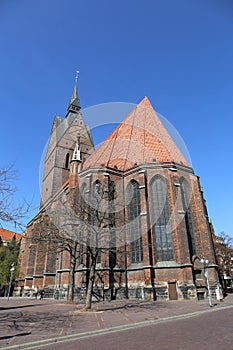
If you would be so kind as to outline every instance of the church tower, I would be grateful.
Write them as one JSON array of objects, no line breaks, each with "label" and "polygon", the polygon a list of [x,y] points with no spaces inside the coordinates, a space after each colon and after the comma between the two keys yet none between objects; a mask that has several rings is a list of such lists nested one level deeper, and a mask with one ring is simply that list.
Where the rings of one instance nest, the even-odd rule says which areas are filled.
[{"label": "church tower", "polygon": [[93,142],[89,128],[85,123],[82,117],[80,102],[78,94],[78,76],[76,76],[76,81],[65,118],[55,116],[44,162],[41,203],[42,208],[64,184],[69,179],[71,160],[76,146],[77,138],[79,139],[80,155],[80,160],[81,158],[84,162],[94,150]]}]

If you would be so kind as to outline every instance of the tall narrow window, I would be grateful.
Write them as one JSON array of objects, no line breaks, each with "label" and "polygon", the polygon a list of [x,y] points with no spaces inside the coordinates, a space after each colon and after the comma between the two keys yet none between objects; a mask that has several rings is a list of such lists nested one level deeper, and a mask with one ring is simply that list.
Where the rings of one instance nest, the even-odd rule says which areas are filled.
[{"label": "tall narrow window", "polygon": [[[115,203],[114,198],[115,200],[115,184],[110,178],[108,181],[108,211],[109,209],[108,217],[109,237],[109,265],[110,269],[114,268],[116,264],[116,218],[115,214],[116,212]],[[111,279],[111,275],[110,273],[110,277]],[[114,283],[114,281],[111,282]]]},{"label": "tall narrow window", "polygon": [[69,167],[69,161],[70,155],[68,152],[66,155],[65,164],[65,168],[68,169]]},{"label": "tall narrow window", "polygon": [[142,262],[143,260],[142,238],[141,225],[140,212],[141,214],[140,199],[140,192],[138,183],[135,181],[131,181],[128,188],[129,205],[128,206],[129,219],[130,239],[130,249],[131,263],[135,263]]},{"label": "tall narrow window", "polygon": [[28,261],[27,274],[28,276],[32,276],[34,273],[36,258],[36,246],[30,244],[29,247],[29,256]]},{"label": "tall narrow window", "polygon": [[93,233],[94,237],[93,238],[94,242],[93,243],[98,252],[97,253],[97,263],[101,263],[101,244],[102,246],[101,237],[101,228],[103,219],[103,215],[101,211],[102,195],[102,187],[101,183],[97,180],[94,185],[93,194],[93,207],[94,211],[93,220],[93,226],[94,224]]},{"label": "tall narrow window", "polygon": [[153,180],[151,184],[152,203],[153,213],[153,229],[155,237],[155,243],[156,261],[168,261],[174,259],[173,245],[172,238],[172,230],[171,225],[169,204],[168,197],[168,193],[166,180],[160,176],[156,176]]},{"label": "tall narrow window", "polygon": [[[80,193],[81,197],[79,207],[80,205],[80,210],[81,222],[84,223],[87,218],[87,198],[86,194],[87,190],[87,186],[86,183],[83,183],[81,187]],[[85,249],[84,251],[85,243],[87,242],[84,242],[86,235],[85,229],[85,225],[84,224],[81,224],[79,235],[79,265],[83,264],[84,262],[84,257]]]},{"label": "tall narrow window", "polygon": [[190,187],[188,183],[185,179],[181,179],[181,190],[183,207],[185,214],[185,221],[188,239],[191,260],[192,256],[197,254],[195,238],[195,233],[193,221],[191,203],[190,204],[191,198],[191,191]]},{"label": "tall narrow window", "polygon": [[46,266],[46,272],[50,272],[51,273],[56,272],[53,270],[55,270],[57,258],[57,250],[56,243],[55,243],[51,242],[53,243],[48,243],[48,248]]}]

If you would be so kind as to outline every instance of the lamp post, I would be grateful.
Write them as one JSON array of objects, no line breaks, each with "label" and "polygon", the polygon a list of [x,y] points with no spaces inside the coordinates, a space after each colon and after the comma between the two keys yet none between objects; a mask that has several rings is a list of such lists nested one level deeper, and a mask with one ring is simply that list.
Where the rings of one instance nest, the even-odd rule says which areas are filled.
[{"label": "lamp post", "polygon": [[204,266],[204,273],[206,281],[208,293],[208,298],[209,306],[211,307],[213,306],[212,301],[210,289],[209,282],[208,274],[208,270],[206,268],[208,264],[208,260],[204,258],[203,257],[200,261]]},{"label": "lamp post", "polygon": [[10,292],[12,283],[13,275],[15,269],[14,266],[14,262],[11,266],[10,272],[11,272],[9,284],[8,289],[8,297],[7,295],[8,298],[8,302],[9,300]]}]

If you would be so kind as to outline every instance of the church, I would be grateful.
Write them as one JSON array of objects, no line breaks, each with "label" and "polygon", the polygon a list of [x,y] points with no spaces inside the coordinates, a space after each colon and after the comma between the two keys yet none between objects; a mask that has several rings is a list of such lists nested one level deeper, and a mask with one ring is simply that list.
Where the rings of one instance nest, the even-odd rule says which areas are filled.
[{"label": "church", "polygon": [[[108,300],[126,298],[152,300],[199,299],[207,297],[209,287],[213,296],[219,283],[212,235],[213,231],[208,215],[206,204],[199,178],[176,144],[148,99],[144,97],[99,146],[95,149],[91,132],[83,117],[78,94],[77,80],[65,117],[55,116],[44,161],[40,209],[37,215],[29,222],[23,235],[19,260],[20,269],[18,281],[17,294],[25,295],[36,288],[44,288],[47,297],[64,298],[67,294],[72,276],[75,284],[75,299],[84,298],[87,290],[87,282],[90,271],[90,246],[95,249],[96,257],[94,291],[97,298]],[[75,257],[71,265],[71,256],[64,244],[65,240],[71,243]],[[53,237],[54,227],[58,236],[64,239],[58,243]]]}]

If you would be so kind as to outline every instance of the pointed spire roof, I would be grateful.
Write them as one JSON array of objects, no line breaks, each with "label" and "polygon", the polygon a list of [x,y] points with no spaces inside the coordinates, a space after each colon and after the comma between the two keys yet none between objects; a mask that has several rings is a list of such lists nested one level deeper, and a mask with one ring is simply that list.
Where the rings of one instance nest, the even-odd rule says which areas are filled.
[{"label": "pointed spire roof", "polygon": [[154,162],[174,162],[189,166],[187,161],[173,140],[149,101],[148,97],[144,97],[143,99],[129,115],[125,119],[105,140],[92,154],[85,162],[83,169],[87,169],[89,167],[96,167],[103,164],[109,167],[116,168],[123,171],[127,170],[137,165]]},{"label": "pointed spire roof", "polygon": [[74,88],[70,101],[67,111],[67,115],[66,116],[70,113],[68,112],[76,113],[81,109],[80,102],[78,95],[78,74],[79,72],[77,70],[76,75],[75,84]]},{"label": "pointed spire roof", "polygon": [[73,93],[70,100],[70,104],[76,100],[78,100],[78,93],[77,82],[74,87]]}]

